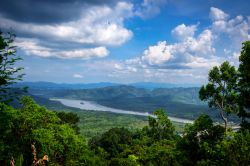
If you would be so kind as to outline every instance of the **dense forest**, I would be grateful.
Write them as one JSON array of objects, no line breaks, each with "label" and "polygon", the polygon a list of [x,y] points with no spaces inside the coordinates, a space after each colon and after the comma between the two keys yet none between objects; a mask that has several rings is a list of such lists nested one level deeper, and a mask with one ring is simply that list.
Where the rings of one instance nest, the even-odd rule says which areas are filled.
[{"label": "dense forest", "polygon": [[[68,112],[54,112],[36,104],[32,98],[27,96],[19,100],[17,90],[14,91],[8,87],[17,81],[22,79],[23,74],[19,74],[22,69],[14,67],[16,61],[21,59],[15,55],[15,48],[11,45],[15,39],[12,33],[6,34],[1,33],[0,38],[0,92],[1,96],[0,111],[0,165],[79,165],[110,165],[114,166],[125,165],[135,166],[144,165],[243,165],[250,165],[250,112],[250,42],[244,42],[239,60],[240,64],[238,70],[227,62],[210,70],[208,78],[208,84],[203,86],[199,92],[200,99],[208,102],[209,107],[215,108],[223,121],[224,125],[215,125],[210,117],[204,114],[197,118],[193,124],[186,125],[183,133],[177,133],[173,125],[163,109],[154,110],[155,117],[148,117],[147,125],[138,130],[132,130],[116,127],[89,139],[84,138],[80,133],[79,118],[76,113]],[[239,131],[234,131],[227,125],[228,117],[232,114],[237,114],[241,119],[241,127]],[[14,108],[9,104],[12,99],[20,102],[20,108]]]}]

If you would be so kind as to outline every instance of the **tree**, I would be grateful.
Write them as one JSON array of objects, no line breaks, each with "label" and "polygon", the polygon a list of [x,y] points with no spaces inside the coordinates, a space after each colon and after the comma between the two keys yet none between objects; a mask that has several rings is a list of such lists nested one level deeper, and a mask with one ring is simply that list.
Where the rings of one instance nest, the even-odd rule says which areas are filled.
[{"label": "tree", "polygon": [[115,157],[120,153],[125,150],[127,146],[131,144],[132,140],[132,133],[128,130],[125,128],[113,128],[108,131],[102,134],[101,137],[96,137],[92,138],[89,142],[89,146],[94,150],[97,152],[100,151],[100,148],[104,149],[105,151],[109,153],[110,156],[106,156],[110,158]]},{"label": "tree", "polygon": [[60,119],[61,119],[61,123],[63,124],[67,124],[76,131],[77,134],[80,134],[80,129],[78,125],[79,121],[80,123],[80,118],[76,113],[68,112],[69,113],[65,112],[55,112]]},{"label": "tree", "polygon": [[250,132],[247,130],[245,130],[240,132],[234,133],[235,132],[230,133],[230,137],[227,136],[227,138],[223,139],[219,146],[218,152],[222,153],[223,155],[222,157],[224,158],[223,165],[238,165],[245,166],[250,165]]},{"label": "tree", "polygon": [[244,128],[246,128],[250,129],[250,121],[249,123],[250,115],[250,41],[246,41],[248,42],[244,42],[243,45],[240,57],[239,58],[240,63],[239,68],[239,84],[238,84],[240,95],[239,99],[240,105],[241,106],[240,109],[239,116],[242,117],[242,123]]},{"label": "tree", "polygon": [[7,102],[14,98],[13,93],[9,86],[18,81],[22,80],[22,78],[24,74],[19,74],[19,72],[24,68],[20,67],[16,67],[14,66],[17,61],[21,60],[20,56],[16,56],[16,46],[13,45],[14,40],[16,36],[12,33],[3,34],[0,30],[0,101],[5,102]]},{"label": "tree", "polygon": [[173,139],[174,137],[174,131],[175,131],[174,127],[166,114],[164,110],[160,109],[157,110],[152,113],[156,116],[156,118],[152,117],[149,117],[149,126],[145,128],[149,136],[155,140],[169,139]]},{"label": "tree", "polygon": [[49,161],[51,165],[102,165],[100,160],[87,147],[85,139],[76,133],[72,127],[68,124],[60,124],[61,119],[60,119],[55,112],[52,112],[36,104],[33,100],[28,97],[24,97],[21,101],[21,109],[15,109],[0,102],[0,165],[7,165],[12,157],[16,160],[16,165],[31,165],[33,161],[31,145],[35,143],[37,158],[41,158],[46,155],[49,157]]},{"label": "tree", "polygon": [[228,115],[233,112],[237,112],[239,110],[238,107],[237,101],[238,99],[238,95],[236,90],[237,78],[238,73],[234,66],[230,66],[229,62],[225,62],[218,67],[217,66],[212,68],[209,73],[208,78],[209,83],[206,85],[201,87],[200,91],[199,92],[199,96],[201,100],[208,101],[209,107],[213,107],[219,110],[219,113],[225,125],[225,131],[227,131]]},{"label": "tree", "polygon": [[[201,162],[203,160],[207,162],[210,161],[215,160],[219,160],[217,159],[221,157],[214,151],[216,151],[216,147],[215,145],[222,140],[224,135],[224,128],[218,125],[214,127],[213,122],[211,118],[207,115],[202,115],[194,121],[194,124],[186,126],[183,134],[183,138],[179,141],[179,147],[181,151],[184,155],[182,156],[187,156],[187,160],[183,162],[187,165],[197,165],[197,162]],[[209,165],[213,165],[215,164],[211,164]]]}]

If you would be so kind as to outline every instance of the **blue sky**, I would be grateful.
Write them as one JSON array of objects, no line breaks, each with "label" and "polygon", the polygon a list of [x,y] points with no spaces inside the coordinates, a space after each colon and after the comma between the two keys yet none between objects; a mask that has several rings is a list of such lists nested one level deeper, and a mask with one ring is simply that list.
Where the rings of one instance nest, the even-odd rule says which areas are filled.
[{"label": "blue sky", "polygon": [[151,0],[130,0],[126,1],[110,0],[103,1],[99,0],[56,0],[52,1],[46,0],[23,0],[19,1],[11,0],[3,0],[0,10],[0,30],[5,31],[14,31],[17,35],[15,43],[18,47],[18,53],[24,60],[17,65],[24,66],[26,75],[23,81],[43,81],[73,83],[108,82],[124,83],[141,82],[154,82],[204,84],[207,79],[207,74],[210,68],[227,60],[237,67],[242,42],[250,39],[250,3],[246,0]]}]

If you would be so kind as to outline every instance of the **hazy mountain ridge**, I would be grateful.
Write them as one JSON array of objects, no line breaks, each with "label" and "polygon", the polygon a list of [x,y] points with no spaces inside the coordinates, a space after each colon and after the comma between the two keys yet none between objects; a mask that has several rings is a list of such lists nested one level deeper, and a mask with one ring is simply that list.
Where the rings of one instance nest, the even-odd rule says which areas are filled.
[{"label": "hazy mountain ridge", "polygon": [[120,86],[118,85],[133,86],[139,88],[151,89],[162,88],[175,88],[186,87],[184,88],[193,87],[200,87],[200,85],[198,84],[180,84],[164,83],[144,82],[139,82],[127,84],[115,83],[108,82],[90,83],[78,83],[74,84],[68,83],[60,83],[46,82],[41,81],[37,82],[20,82],[12,86],[16,87],[20,87],[27,86],[31,88],[42,89],[86,89],[101,88],[111,86]]},{"label": "hazy mountain ridge", "polygon": [[77,99],[90,100],[95,100],[93,101],[102,100],[109,100],[115,98],[125,99],[126,98],[138,98],[143,97],[152,98],[156,97],[160,98],[161,97],[168,100],[191,104],[204,104],[204,102],[201,102],[198,96],[199,88],[159,88],[151,90],[149,89],[142,88],[138,88],[133,86],[123,85],[119,85],[115,86],[110,86],[98,88],[84,89],[64,89],[56,88],[52,89],[31,87],[29,89],[30,93],[36,95],[50,97],[60,97]]},{"label": "hazy mountain ridge", "polygon": [[26,86],[33,89],[83,89],[98,88],[110,86],[121,85],[119,84],[107,82],[94,83],[84,84],[78,83],[78,84],[60,83],[46,82],[40,81],[38,82],[20,82],[12,86],[17,87],[21,87]]},{"label": "hazy mountain ridge", "polygon": [[[152,89],[140,88],[129,85],[116,85],[96,88],[84,89],[70,89],[58,87],[54,87],[53,89],[46,87],[47,88],[40,87],[34,83],[32,83],[34,86],[29,87],[29,93],[35,98],[37,102],[43,105],[55,105],[48,100],[50,98],[61,98],[87,100],[95,101],[99,104],[109,107],[113,108],[143,112],[152,112],[156,109],[161,108],[165,109],[168,115],[182,118],[193,119],[197,118],[202,112],[209,115],[214,119],[218,120],[220,119],[216,111],[212,111],[208,108],[207,104],[199,99],[199,88],[195,87],[183,88],[160,88]],[[54,107],[61,107],[59,103]]]}]

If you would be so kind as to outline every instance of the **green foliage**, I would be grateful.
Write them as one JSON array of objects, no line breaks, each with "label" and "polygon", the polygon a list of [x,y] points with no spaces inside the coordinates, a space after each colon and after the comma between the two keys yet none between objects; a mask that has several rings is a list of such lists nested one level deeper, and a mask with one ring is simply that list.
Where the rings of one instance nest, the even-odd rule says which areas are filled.
[{"label": "green foliage", "polygon": [[96,151],[96,152],[101,148],[103,149],[110,154],[110,155],[106,157],[111,158],[116,156],[126,148],[126,146],[131,144],[132,140],[132,133],[127,130],[128,129],[122,128],[114,128],[103,134],[100,138],[96,137],[92,138],[89,142],[90,147]]},{"label": "green foliage", "polygon": [[71,128],[69,124],[61,124],[62,120],[58,117],[56,113],[51,112],[40,106],[39,106],[32,100],[28,97],[24,97],[21,101],[22,108],[20,110],[16,110],[10,107],[0,103],[1,112],[0,110],[2,121],[0,127],[1,132],[0,141],[0,165],[4,165],[9,162],[9,159],[13,156],[18,163],[22,163],[22,165],[31,165],[32,161],[31,149],[30,147],[32,143],[35,143],[37,150],[37,154],[38,158],[42,158],[45,154],[49,156],[50,162],[51,164],[68,165],[80,165],[81,162],[83,166],[84,165],[91,165],[91,163],[98,163],[102,162],[88,149],[84,139],[80,136],[76,134],[75,130]]},{"label": "green foliage", "polygon": [[239,58],[240,65],[239,66],[239,82],[238,87],[239,85],[240,98],[239,100],[241,107],[240,111],[239,116],[242,117],[242,127],[249,129],[250,129],[250,41],[246,41],[248,42],[243,43],[243,45],[240,57]]},{"label": "green foliage", "polygon": [[92,138],[89,142],[90,147],[101,157],[105,158],[109,160],[109,165],[117,165],[115,166],[124,165],[129,165],[133,166],[144,165],[178,165],[178,160],[176,159],[179,154],[178,150],[176,148],[174,129],[164,110],[159,109],[154,112],[156,118],[149,118],[149,125],[143,129],[132,133],[127,130],[123,128],[115,128],[110,130],[99,137]]},{"label": "green foliage", "polygon": [[219,110],[220,115],[225,124],[225,130],[227,130],[227,125],[228,117],[227,119],[228,114],[229,114],[233,112],[238,112],[238,95],[236,89],[237,79],[238,79],[237,75],[238,75],[237,71],[234,66],[230,66],[229,62],[224,62],[221,66],[217,67],[217,66],[210,70],[208,79],[209,83],[206,85],[201,87],[199,94],[201,100],[208,101],[208,103],[210,107],[214,107]]},{"label": "green foliage", "polygon": [[224,165],[232,165],[230,166],[237,165],[249,165],[250,163],[250,135],[249,131],[245,131],[243,132],[235,133],[231,133],[223,140],[219,146],[221,147],[220,151],[222,152],[226,159]]},{"label": "green foliage", "polygon": [[11,157],[15,157],[16,165],[31,165],[32,159],[30,144],[35,143],[38,158],[42,158],[45,154],[49,156],[49,165],[88,165],[93,166],[98,165],[123,166],[121,165],[138,166],[146,165],[144,166],[173,165],[173,166],[184,165],[249,165],[249,159],[250,135],[248,131],[233,133],[229,132],[225,135],[223,127],[213,125],[213,121],[206,115],[202,115],[191,125],[187,125],[182,138],[175,135],[173,126],[162,109],[155,111],[155,118],[149,118],[149,123],[146,128],[135,131],[130,131],[124,128],[113,128],[106,132],[89,140],[89,145],[87,145],[84,138],[78,135],[71,125],[77,123],[78,119],[75,114],[51,112],[42,107],[37,105],[34,101],[25,96],[21,101],[21,109],[17,110],[4,104],[0,103],[0,118],[1,122],[0,129],[1,133],[0,138],[0,165],[7,165]]},{"label": "green foliage", "polygon": [[145,149],[140,156],[140,160],[139,160],[142,165],[180,165],[178,159],[179,153],[176,149],[175,145],[175,141],[163,140],[162,141],[156,142],[151,145],[152,146],[145,147]]},{"label": "green foliage", "polygon": [[151,137],[155,140],[172,139],[174,136],[174,130],[175,130],[171,122],[168,118],[164,110],[163,109],[159,109],[152,113],[156,116],[156,118],[152,117],[149,117],[149,126],[145,128],[146,131],[149,136],[150,137]]},{"label": "green foliage", "polygon": [[213,122],[209,116],[205,115],[201,115],[198,119],[196,119],[193,125],[187,125],[183,134],[183,139],[180,140],[179,145],[178,145],[183,153],[187,156],[187,161],[185,161],[191,165],[195,165],[198,162],[205,159],[211,159],[216,158],[216,154],[211,153],[215,149],[214,145],[218,142],[222,140],[224,135],[224,131],[222,127],[220,126],[215,126],[214,127]]},{"label": "green foliage", "polygon": [[16,48],[13,44],[15,36],[13,33],[11,33],[3,34],[0,30],[0,102],[7,102],[12,101],[14,97],[15,99],[17,94],[12,90],[11,90],[9,86],[16,82],[22,80],[22,78],[24,74],[19,74],[19,73],[23,68],[14,66],[17,61],[21,60],[21,58],[20,57],[16,55]]},{"label": "green foliage", "polygon": [[80,117],[75,113],[69,112],[70,113],[64,112],[56,112],[57,116],[59,117],[61,121],[59,121],[63,124],[67,124],[71,126],[70,127],[74,129],[78,135],[80,133],[80,129],[78,125],[80,121]]}]

